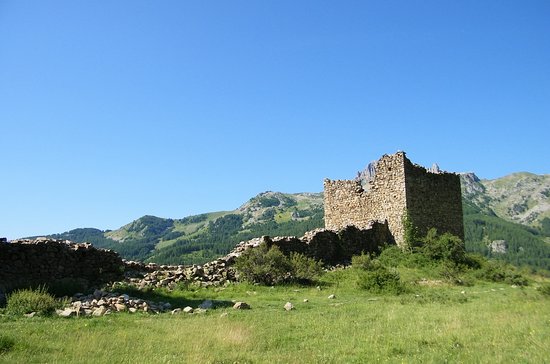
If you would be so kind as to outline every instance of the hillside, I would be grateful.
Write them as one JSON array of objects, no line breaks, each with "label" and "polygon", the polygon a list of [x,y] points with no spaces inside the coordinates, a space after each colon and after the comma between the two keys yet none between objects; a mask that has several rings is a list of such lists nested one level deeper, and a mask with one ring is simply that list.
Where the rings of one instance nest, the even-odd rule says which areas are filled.
[{"label": "hillside", "polygon": [[462,174],[463,197],[486,212],[492,211],[496,215],[506,220],[530,226],[539,229],[550,223],[550,175],[537,175],[530,173],[523,172],[512,174],[495,180],[481,180],[472,173]]},{"label": "hillside", "polygon": [[[116,230],[106,231],[95,229],[78,229],[52,236],[80,242],[87,241],[97,246],[115,250],[128,259],[169,264],[204,263],[226,253],[240,241],[263,235],[277,236],[286,235],[301,236],[305,231],[324,226],[323,193],[307,193],[289,194],[277,192],[264,192],[254,197],[235,210],[214,212],[191,216],[181,219],[167,219],[151,216],[144,216]],[[541,176],[525,173],[519,173],[494,180],[481,180],[473,173],[461,174],[466,244],[468,250],[508,261],[518,265],[527,265],[550,270],[550,177],[546,175]]]}]

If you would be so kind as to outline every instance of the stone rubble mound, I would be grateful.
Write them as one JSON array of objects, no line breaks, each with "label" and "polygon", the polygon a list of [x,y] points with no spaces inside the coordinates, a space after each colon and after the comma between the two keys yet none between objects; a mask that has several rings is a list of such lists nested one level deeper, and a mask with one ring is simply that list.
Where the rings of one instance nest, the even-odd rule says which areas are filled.
[{"label": "stone rubble mound", "polygon": [[162,302],[155,302],[131,297],[126,294],[122,294],[114,292],[108,292],[100,290],[95,290],[93,294],[88,295],[78,294],[73,297],[69,306],[62,310],[57,310],[57,314],[64,317],[77,316],[102,316],[110,314],[114,312],[127,312],[134,313],[138,312],[153,313],[162,313],[171,309],[171,304]]},{"label": "stone rubble mound", "polygon": [[233,282],[237,280],[237,275],[235,270],[230,265],[234,263],[234,257],[223,257],[203,265],[177,266],[150,264],[145,264],[133,261],[125,262],[126,266],[126,282],[131,285],[139,289],[143,289],[149,287],[158,288],[162,287],[170,289],[174,289],[178,283],[187,284],[195,284],[203,287],[224,285],[228,282]]}]

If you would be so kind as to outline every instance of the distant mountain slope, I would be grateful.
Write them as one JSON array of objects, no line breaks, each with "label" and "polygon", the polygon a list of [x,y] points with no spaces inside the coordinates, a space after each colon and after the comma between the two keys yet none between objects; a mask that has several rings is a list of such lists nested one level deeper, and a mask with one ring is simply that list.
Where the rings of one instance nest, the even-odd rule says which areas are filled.
[{"label": "distant mountain slope", "polygon": [[550,175],[539,175],[524,172],[512,174],[495,180],[481,180],[472,173],[462,174],[463,197],[477,206],[485,212],[490,210],[496,215],[506,220],[534,227],[539,229],[543,226],[545,219],[550,219]]},{"label": "distant mountain slope", "polygon": [[[268,191],[255,196],[234,211],[220,211],[191,216],[181,219],[165,219],[152,216],[144,216],[116,230],[78,229],[53,236],[80,242],[87,241],[98,246],[115,250],[128,259],[151,261],[164,264],[180,264],[203,263],[226,253],[240,241],[263,235],[291,235],[300,236],[306,231],[324,226],[323,193],[306,193],[290,194]],[[515,174],[495,180],[481,180],[472,173],[461,174],[463,197],[466,245],[468,250],[507,260],[518,265],[526,264],[536,268],[550,269],[550,225],[549,210],[550,180],[548,175],[540,176],[524,173]],[[492,248],[497,243],[506,252],[501,254]]]}]

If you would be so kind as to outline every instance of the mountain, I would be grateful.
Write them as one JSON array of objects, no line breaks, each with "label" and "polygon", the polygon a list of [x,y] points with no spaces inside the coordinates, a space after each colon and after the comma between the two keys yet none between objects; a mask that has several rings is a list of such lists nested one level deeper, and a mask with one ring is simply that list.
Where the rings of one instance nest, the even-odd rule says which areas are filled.
[{"label": "mountain", "polygon": [[512,174],[495,180],[481,180],[472,173],[465,173],[461,175],[464,199],[470,201],[484,211],[491,211],[496,215],[506,220],[534,227],[540,229],[550,217],[550,175],[537,175],[530,173],[523,172]]},{"label": "mountain", "polygon": [[537,175],[529,173],[517,173],[493,180],[482,180],[472,173],[463,173],[461,176],[466,246],[468,250],[492,257],[503,259],[516,265],[523,265],[550,270],[550,175]]},{"label": "mountain", "polygon": [[[235,210],[214,212],[191,216],[181,219],[167,219],[151,216],[144,216],[116,230],[106,231],[95,229],[78,229],[52,236],[80,242],[87,241],[99,247],[109,248],[119,252],[124,258],[167,264],[180,264],[203,263],[225,254],[241,241],[264,235],[277,236],[291,235],[300,236],[307,231],[324,226],[323,193],[303,193],[291,194],[267,191],[257,195]],[[466,244],[468,250],[509,261],[517,265],[524,265],[550,270],[550,176],[519,173],[494,180],[482,180],[472,173],[463,173],[461,177],[464,213]]]}]

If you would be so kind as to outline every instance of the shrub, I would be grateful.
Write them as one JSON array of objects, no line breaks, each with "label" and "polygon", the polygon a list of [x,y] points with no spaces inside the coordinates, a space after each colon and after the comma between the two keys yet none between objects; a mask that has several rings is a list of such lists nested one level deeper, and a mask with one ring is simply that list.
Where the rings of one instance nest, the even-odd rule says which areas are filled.
[{"label": "shrub", "polygon": [[475,271],[474,275],[476,278],[490,281],[495,282],[502,282],[513,285],[522,286],[528,286],[528,280],[523,276],[517,272],[515,268],[501,261],[489,260],[484,263],[480,270]]},{"label": "shrub", "polygon": [[273,246],[268,248],[266,244],[261,244],[259,247],[247,250],[237,259],[235,267],[240,274],[241,279],[252,282],[268,285],[272,285],[284,282],[289,279],[291,270],[291,265],[288,258],[283,254],[277,246]]},{"label": "shrub", "polygon": [[290,263],[292,271],[292,279],[300,283],[311,283],[315,281],[323,272],[323,267],[322,262],[298,253],[291,253],[290,258]]},{"label": "shrub", "polygon": [[459,264],[466,263],[466,253],[464,244],[460,238],[448,233],[438,236],[436,229],[432,228],[428,232],[426,236],[423,240],[423,244],[419,249],[420,252],[428,258],[432,260],[446,260]]},{"label": "shrub", "polygon": [[372,259],[370,255],[366,254],[360,254],[362,255],[357,255],[352,257],[352,267],[357,269],[364,270],[372,270],[377,267],[381,263],[377,260]]},{"label": "shrub", "polygon": [[358,287],[375,293],[391,293],[398,294],[404,292],[404,286],[401,281],[399,274],[396,270],[387,268],[378,259],[373,259],[368,255],[363,254],[361,255],[352,257],[352,266],[357,272],[357,283]]},{"label": "shrub", "polygon": [[487,259],[481,255],[473,253],[467,253],[465,257],[465,265],[473,269],[479,269],[486,263]]},{"label": "shrub", "polygon": [[393,269],[389,269],[381,265],[379,265],[371,270],[362,270],[358,272],[357,284],[359,288],[367,290],[374,293],[391,293],[398,294],[404,292],[404,287],[400,279],[399,273]]},{"label": "shrub", "polygon": [[390,267],[397,267],[407,259],[407,255],[411,255],[403,252],[401,248],[397,246],[389,246],[382,251],[378,258],[379,261],[384,265]]},{"label": "shrub", "polygon": [[6,313],[14,315],[20,315],[35,312],[40,315],[51,315],[60,305],[58,301],[42,287],[34,290],[30,289],[25,289],[16,291],[10,294],[7,299]]},{"label": "shrub", "polygon": [[465,286],[469,286],[473,285],[473,282],[465,277],[463,273],[464,273],[464,267],[460,265],[455,264],[454,262],[448,261],[444,261],[438,266],[439,274],[442,277],[447,281],[452,284]]},{"label": "shrub", "polygon": [[323,269],[322,262],[316,260],[297,253],[291,253],[290,257],[284,255],[278,247],[274,245],[268,248],[266,244],[262,244],[257,248],[250,249],[246,251],[238,258],[235,266],[242,280],[268,285],[273,285],[285,282],[311,283],[323,273]]}]

